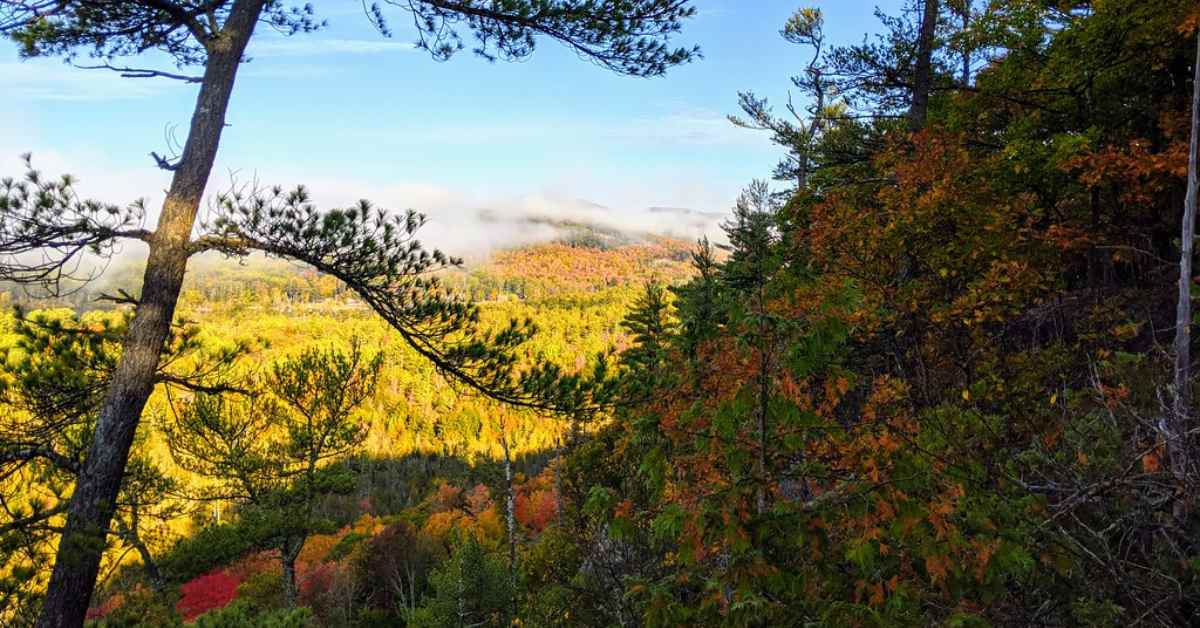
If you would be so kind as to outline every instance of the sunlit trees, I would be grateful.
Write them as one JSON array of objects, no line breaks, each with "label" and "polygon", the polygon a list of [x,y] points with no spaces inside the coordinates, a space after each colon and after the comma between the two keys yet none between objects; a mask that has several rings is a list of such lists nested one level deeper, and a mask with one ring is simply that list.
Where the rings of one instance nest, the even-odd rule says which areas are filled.
[{"label": "sunlit trees", "polygon": [[[5,366],[0,394],[0,501],[3,505],[0,538],[6,568],[0,575],[11,588],[0,611],[5,621],[24,623],[21,614],[26,602],[34,598],[47,573],[33,566],[44,564],[53,548],[69,496],[82,470],[82,462],[91,441],[105,390],[120,354],[120,342],[129,318],[121,312],[97,313],[82,316],[59,309],[6,318],[11,327],[4,344]],[[121,493],[117,496],[109,532],[124,550],[137,552],[153,586],[162,586],[151,549],[165,534],[164,523],[179,514],[179,506],[168,498],[177,485],[145,450],[145,431],[138,438]],[[224,386],[203,384],[205,379],[219,376],[228,369],[240,351],[236,345],[223,349],[202,346],[195,327],[175,328],[164,350],[164,362],[153,378],[159,389],[222,391]]]},{"label": "sunlit trees", "polygon": [[[173,319],[189,256],[205,249],[191,240],[202,198],[226,123],[226,114],[245,49],[260,22],[292,36],[322,27],[310,5],[295,7],[273,0],[98,2],[84,0],[75,2],[10,2],[0,5],[0,32],[16,41],[25,56],[54,55],[74,59],[80,50],[101,61],[99,67],[137,78],[161,77],[199,84],[199,92],[182,153],[176,159],[154,155],[159,166],[174,173],[155,229],[113,230],[110,223],[95,224],[70,218],[76,201],[30,181],[39,196],[32,206],[9,188],[0,207],[5,277],[56,285],[83,249],[101,250],[115,238],[130,237],[147,241],[150,250],[138,305],[101,410],[92,447],[72,496],[66,527],[43,611],[42,627],[81,624],[95,582],[104,536],[140,417],[149,396],[162,347]],[[695,49],[670,47],[669,40],[694,11],[686,0],[632,0],[613,5],[585,0],[523,1],[488,4],[473,1],[396,0],[385,4],[406,10],[415,17],[419,46],[444,59],[463,46],[459,28],[471,32],[477,54],[490,58],[522,59],[532,53],[538,36],[560,41],[583,57],[619,73],[641,76],[657,75],[698,55]],[[183,68],[202,68],[200,75],[113,64],[114,60],[157,50]],[[50,250],[50,261],[30,264],[20,254],[35,248]],[[372,4],[366,12],[376,26],[386,31],[385,10]],[[99,207],[82,207],[89,216],[97,216]],[[411,341],[421,336],[409,329],[404,336]],[[417,321],[392,319],[403,326]]]}]

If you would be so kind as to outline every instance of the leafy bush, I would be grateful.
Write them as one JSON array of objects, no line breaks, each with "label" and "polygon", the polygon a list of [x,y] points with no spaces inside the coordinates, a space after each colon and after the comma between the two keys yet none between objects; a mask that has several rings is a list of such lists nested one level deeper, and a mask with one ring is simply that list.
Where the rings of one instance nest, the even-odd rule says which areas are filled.
[{"label": "leafy bush", "polygon": [[269,532],[253,518],[245,518],[233,523],[210,525],[203,528],[194,536],[182,539],[160,559],[160,569],[171,582],[184,582],[234,561],[260,546]]},{"label": "leafy bush", "polygon": [[271,610],[266,612],[257,612],[252,606],[238,602],[200,616],[194,624],[194,628],[305,628],[313,625],[311,613],[304,608]]},{"label": "leafy bush", "polygon": [[182,624],[181,618],[176,610],[175,596],[167,593],[157,593],[145,587],[138,586],[112,595],[99,606],[89,612],[89,618],[97,620],[88,624],[94,628],[131,628],[135,627],[158,628],[173,628]]}]

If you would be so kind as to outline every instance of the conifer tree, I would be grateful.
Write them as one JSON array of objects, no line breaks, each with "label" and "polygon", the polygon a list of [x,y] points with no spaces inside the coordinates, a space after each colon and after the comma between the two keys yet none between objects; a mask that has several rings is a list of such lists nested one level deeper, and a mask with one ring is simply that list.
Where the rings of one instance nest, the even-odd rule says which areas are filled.
[{"label": "conifer tree", "polygon": [[809,104],[802,109],[797,107],[790,95],[786,107],[792,119],[775,115],[766,99],[755,96],[752,92],[739,93],[739,104],[746,117],[730,116],[730,121],[739,127],[770,132],[772,141],[788,150],[788,156],[775,167],[774,177],[778,180],[795,181],[797,191],[807,189],[812,172],[820,167],[820,158],[816,151],[824,130],[842,114],[835,100],[832,81],[827,75],[830,70],[825,54],[824,17],[819,9],[803,8],[793,14],[779,34],[790,43],[811,48],[813,53],[803,74],[792,77],[791,81]]},{"label": "conifer tree", "polygon": [[733,218],[722,224],[729,241],[730,257],[721,266],[720,278],[731,296],[728,303],[731,324],[741,332],[743,341],[757,356],[755,417],[758,432],[756,481],[759,485],[757,501],[758,514],[766,513],[770,481],[770,413],[772,380],[780,358],[778,330],[781,319],[769,311],[768,305],[774,296],[771,292],[772,283],[783,264],[779,243],[778,216],[767,182],[757,181],[744,191],[735,206]]},{"label": "conifer tree", "polygon": [[683,285],[671,288],[677,300],[680,319],[682,351],[692,365],[697,367],[697,351],[703,342],[715,335],[717,327],[722,321],[720,305],[721,285],[718,279],[718,266],[712,244],[707,238],[702,238],[691,255],[692,265],[698,275],[691,281]]},{"label": "conifer tree", "polygon": [[173,457],[182,468],[217,481],[217,488],[210,496],[230,500],[246,508],[245,516],[256,519],[259,527],[269,530],[269,543],[280,552],[285,600],[294,607],[297,599],[296,561],[309,535],[330,529],[332,524],[321,517],[317,506],[325,495],[353,490],[353,477],[339,464],[365,439],[366,428],[356,411],[373,393],[383,361],[381,353],[367,358],[356,339],[347,354],[333,349],[311,349],[274,365],[251,400],[201,394],[183,407],[163,428]]},{"label": "conifer tree", "polygon": [[632,336],[632,345],[621,354],[621,364],[631,372],[637,374],[637,378],[629,382],[623,394],[630,399],[642,399],[655,388],[670,357],[670,341],[674,328],[674,322],[671,317],[666,291],[659,283],[648,283],[643,292],[633,304],[620,325]]},{"label": "conifer tree", "polygon": [[[45,571],[35,570],[32,576],[21,576],[27,567],[45,564],[52,555],[57,528],[78,477],[96,425],[105,390],[120,355],[120,343],[129,319],[124,313],[94,313],[83,317],[60,310],[15,315],[0,387],[0,503],[4,504],[0,522],[0,554],[6,567],[0,579],[15,578],[8,582],[10,594],[0,601],[0,620],[23,624],[31,602],[44,584]],[[168,533],[166,523],[180,514],[179,506],[167,498],[178,486],[146,453],[140,434],[133,447],[133,452],[108,533],[139,555],[152,587],[163,585],[150,547]],[[238,356],[238,348],[214,353],[203,351],[197,340],[197,327],[176,327],[164,349],[163,366],[155,375],[155,387],[179,390],[225,391],[223,383],[203,383],[218,378]]]}]

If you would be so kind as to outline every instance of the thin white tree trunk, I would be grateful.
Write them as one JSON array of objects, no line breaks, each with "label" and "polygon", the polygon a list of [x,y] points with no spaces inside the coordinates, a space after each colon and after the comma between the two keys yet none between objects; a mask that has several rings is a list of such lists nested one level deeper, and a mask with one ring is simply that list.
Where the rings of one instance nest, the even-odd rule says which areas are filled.
[{"label": "thin white tree trunk", "polygon": [[1190,364],[1191,284],[1198,186],[1197,173],[1197,154],[1200,141],[1200,33],[1198,33],[1193,92],[1187,192],[1182,223],[1180,268],[1175,339],[1174,404],[1167,443],[1172,471],[1178,479],[1184,479],[1191,470],[1190,445],[1187,433],[1191,423]]},{"label": "thin white tree trunk", "polygon": [[[515,512],[515,500],[511,454],[508,439],[507,433],[502,433],[501,440],[504,456],[504,468],[506,487],[505,505],[507,530],[509,539],[509,577],[512,597],[512,619],[517,617],[516,599],[517,583],[517,536]],[[504,431],[505,424],[502,422],[502,431]]]}]

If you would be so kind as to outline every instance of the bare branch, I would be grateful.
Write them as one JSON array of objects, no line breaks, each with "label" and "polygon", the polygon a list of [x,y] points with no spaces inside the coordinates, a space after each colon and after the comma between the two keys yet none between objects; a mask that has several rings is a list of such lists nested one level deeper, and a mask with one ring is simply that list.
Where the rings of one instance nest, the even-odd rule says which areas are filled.
[{"label": "bare branch", "polygon": [[114,66],[107,63],[95,65],[86,65],[72,64],[75,68],[92,70],[97,69],[109,70],[119,73],[121,77],[130,78],[153,78],[158,77],[181,81],[188,83],[199,83],[203,80],[201,76],[185,75],[158,70],[150,69]]},{"label": "bare branch", "polygon": [[178,162],[173,163],[166,157],[160,155],[156,152],[152,151],[150,155],[160,169],[172,172],[178,168]]},{"label": "bare branch", "polygon": [[99,302],[104,301],[111,302],[115,304],[127,304],[137,306],[141,302],[123,289],[118,289],[118,295],[115,296],[106,294],[99,295],[95,300]]}]

